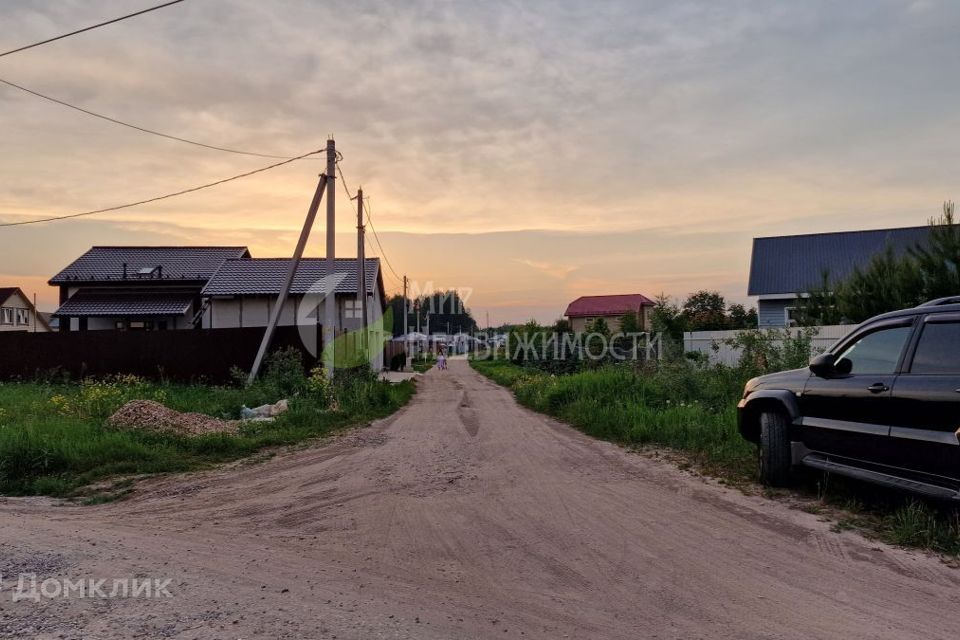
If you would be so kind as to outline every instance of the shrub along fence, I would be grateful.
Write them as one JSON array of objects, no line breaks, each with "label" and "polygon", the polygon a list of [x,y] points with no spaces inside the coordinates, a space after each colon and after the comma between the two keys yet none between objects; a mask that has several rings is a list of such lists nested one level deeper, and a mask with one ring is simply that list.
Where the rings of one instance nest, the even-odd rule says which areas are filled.
[{"label": "shrub along fence", "polygon": [[[153,331],[145,332],[96,331],[52,333],[0,332],[0,379],[32,379],[45,376],[68,376],[72,378],[118,374],[131,374],[152,379],[165,379],[187,382],[201,380],[216,383],[230,381],[233,367],[249,372],[264,332],[264,328],[244,328]],[[293,347],[302,353],[304,365],[308,370],[317,365],[319,359],[306,351],[297,327],[280,326],[275,333],[271,350]]]},{"label": "shrub along fence", "polygon": [[[684,351],[688,352],[697,351],[709,357],[710,362],[733,366],[737,365],[741,355],[742,349],[730,342],[744,333],[750,331],[770,332],[788,334],[794,338],[801,334],[806,329],[798,328],[781,329],[737,330],[684,332]],[[856,325],[831,325],[811,328],[811,347],[814,353],[824,351],[839,339],[845,336],[853,330]]]}]

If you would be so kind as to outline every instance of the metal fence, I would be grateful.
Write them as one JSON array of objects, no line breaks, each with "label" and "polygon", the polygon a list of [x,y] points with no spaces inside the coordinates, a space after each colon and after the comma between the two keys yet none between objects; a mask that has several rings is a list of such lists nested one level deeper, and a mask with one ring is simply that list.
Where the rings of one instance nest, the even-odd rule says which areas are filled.
[{"label": "metal fence", "polygon": [[[724,342],[741,334],[744,330],[728,330],[724,331],[708,331],[684,332],[684,352],[696,351],[707,355],[711,362],[732,365],[736,365],[740,356],[740,351]],[[819,351],[823,351],[835,342],[849,333],[856,325],[830,325],[816,327],[816,333],[812,340],[812,349]],[[795,328],[788,329],[759,329],[763,332],[776,331],[789,331],[791,335],[795,336],[803,329]]]},{"label": "metal fence", "polygon": [[[132,374],[153,379],[165,379],[187,382],[201,380],[216,383],[229,381],[233,367],[249,372],[264,332],[264,328],[234,328],[143,332],[125,331],[97,331],[50,333],[0,332],[0,379],[30,379],[53,375],[66,375],[72,378],[118,374]],[[316,365],[318,360],[303,345],[298,327],[278,327],[270,350],[292,347],[301,352],[306,370]]]}]

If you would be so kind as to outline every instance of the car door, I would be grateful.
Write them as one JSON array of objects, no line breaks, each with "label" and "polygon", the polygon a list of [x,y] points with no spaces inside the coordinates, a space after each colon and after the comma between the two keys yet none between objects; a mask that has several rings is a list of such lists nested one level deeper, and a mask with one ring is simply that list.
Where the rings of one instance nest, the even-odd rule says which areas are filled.
[{"label": "car door", "polygon": [[799,401],[801,412],[801,437],[807,448],[834,456],[884,464],[888,464],[891,459],[889,431],[892,425],[889,405],[896,378],[913,331],[913,317],[878,323],[863,328],[839,345],[834,351],[837,356],[837,371],[845,371],[829,377],[810,376]]},{"label": "car door", "polygon": [[912,354],[893,388],[891,413],[894,423],[890,434],[895,446],[897,465],[920,474],[946,477],[960,481],[960,380],[960,314],[942,313],[928,315],[924,320]]}]

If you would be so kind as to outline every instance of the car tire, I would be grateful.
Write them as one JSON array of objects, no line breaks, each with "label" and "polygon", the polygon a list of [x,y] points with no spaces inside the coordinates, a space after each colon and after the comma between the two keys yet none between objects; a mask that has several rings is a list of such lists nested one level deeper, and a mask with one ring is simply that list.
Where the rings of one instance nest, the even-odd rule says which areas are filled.
[{"label": "car tire", "polygon": [[776,412],[765,412],[760,415],[760,479],[762,483],[772,486],[781,487],[789,484],[792,464],[791,459],[789,433],[789,422],[784,414]]}]

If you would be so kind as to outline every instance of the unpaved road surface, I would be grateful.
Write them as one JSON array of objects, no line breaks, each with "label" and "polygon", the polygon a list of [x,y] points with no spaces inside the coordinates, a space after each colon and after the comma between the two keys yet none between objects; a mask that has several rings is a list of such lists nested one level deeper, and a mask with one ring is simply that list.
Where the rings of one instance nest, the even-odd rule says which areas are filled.
[{"label": "unpaved road surface", "polygon": [[[468,638],[844,638],[956,638],[960,630],[960,574],[933,558],[871,543],[853,534],[835,534],[814,516],[704,482],[658,462],[588,438],[571,429],[519,407],[508,392],[479,377],[464,361],[453,361],[448,372],[430,371],[409,407],[393,417],[324,444],[280,456],[264,463],[142,483],[130,500],[94,507],[67,507],[14,499],[0,503],[0,567],[8,577],[0,597],[0,636],[31,638],[343,638]],[[170,598],[66,598],[11,601],[10,576],[28,571],[44,578],[170,579]]]}]

